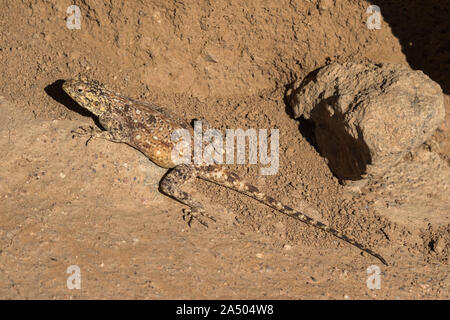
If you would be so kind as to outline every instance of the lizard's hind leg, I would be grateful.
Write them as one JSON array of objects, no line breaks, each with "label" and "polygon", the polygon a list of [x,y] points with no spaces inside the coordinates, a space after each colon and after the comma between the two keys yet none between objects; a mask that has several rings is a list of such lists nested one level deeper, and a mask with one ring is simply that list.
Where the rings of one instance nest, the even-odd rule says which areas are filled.
[{"label": "lizard's hind leg", "polygon": [[215,221],[215,219],[206,214],[201,203],[193,199],[191,195],[185,191],[181,190],[184,185],[196,178],[197,174],[195,167],[191,165],[182,164],[175,167],[164,176],[160,183],[160,190],[165,194],[190,207],[188,209],[184,209],[185,217],[188,217],[188,225],[190,225],[193,218],[197,219],[201,224],[207,227],[207,223],[202,220],[201,215]]}]

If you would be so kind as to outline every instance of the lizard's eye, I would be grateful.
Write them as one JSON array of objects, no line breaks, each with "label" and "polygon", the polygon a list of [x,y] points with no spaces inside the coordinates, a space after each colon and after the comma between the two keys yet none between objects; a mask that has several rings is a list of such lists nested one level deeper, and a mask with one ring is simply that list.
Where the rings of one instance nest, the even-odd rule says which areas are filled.
[{"label": "lizard's eye", "polygon": [[83,92],[83,89],[79,88],[78,87],[78,92]]}]

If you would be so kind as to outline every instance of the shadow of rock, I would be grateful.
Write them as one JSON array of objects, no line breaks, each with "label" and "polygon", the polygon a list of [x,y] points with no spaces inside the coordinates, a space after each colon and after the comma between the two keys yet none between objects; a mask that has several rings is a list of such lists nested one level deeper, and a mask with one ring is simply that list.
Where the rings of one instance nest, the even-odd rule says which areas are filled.
[{"label": "shadow of rock", "polygon": [[435,81],[439,83],[445,94],[450,94],[450,18],[450,7],[448,1],[434,0],[424,1],[418,0],[402,1],[378,0],[372,3],[379,6],[385,23],[389,24],[393,34],[399,39],[403,51],[411,68],[422,71]]},{"label": "shadow of rock", "polygon": [[348,128],[346,128],[343,114],[336,112],[329,118],[328,105],[333,104],[332,97],[324,100],[313,108],[311,112],[311,119],[321,119],[322,121],[315,123],[314,133],[316,145],[320,154],[328,160],[328,165],[331,171],[341,180],[360,180],[367,171],[367,166],[372,163],[369,147],[364,140],[363,133],[359,130],[356,138],[348,133]]}]

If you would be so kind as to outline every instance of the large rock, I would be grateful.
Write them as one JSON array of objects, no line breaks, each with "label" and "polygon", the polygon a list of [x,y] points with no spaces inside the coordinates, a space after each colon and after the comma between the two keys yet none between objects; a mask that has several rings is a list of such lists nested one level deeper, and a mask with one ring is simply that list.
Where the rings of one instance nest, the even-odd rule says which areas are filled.
[{"label": "large rock", "polygon": [[323,67],[309,76],[294,90],[287,97],[295,117],[302,117],[315,123],[314,131],[319,151],[328,159],[330,168],[338,178],[345,180],[357,180],[366,174],[382,175],[408,152],[422,144],[435,130],[444,119],[445,113],[441,87],[420,71],[415,71],[404,65],[388,64],[360,64],[350,63],[340,64],[336,63]]}]

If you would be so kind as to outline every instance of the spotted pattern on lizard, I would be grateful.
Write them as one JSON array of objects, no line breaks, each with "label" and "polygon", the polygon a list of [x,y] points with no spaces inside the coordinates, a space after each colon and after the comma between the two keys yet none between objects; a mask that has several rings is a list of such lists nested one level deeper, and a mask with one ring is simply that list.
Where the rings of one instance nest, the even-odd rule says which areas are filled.
[{"label": "spotted pattern on lizard", "polygon": [[125,143],[135,148],[141,152],[157,165],[171,170],[164,176],[160,183],[160,190],[167,195],[181,202],[189,207],[189,213],[203,224],[207,225],[199,216],[210,217],[205,212],[201,203],[193,199],[189,193],[182,190],[183,185],[192,180],[198,178],[229,188],[246,195],[280,212],[331,234],[364,251],[380,260],[383,264],[387,265],[386,260],[378,254],[342,233],[287,206],[262,192],[256,187],[242,180],[236,173],[226,170],[223,166],[215,165],[177,164],[172,161],[172,151],[175,145],[171,138],[172,133],[179,128],[189,130],[193,135],[193,129],[188,123],[161,107],[132,99],[109,90],[102,84],[97,81],[81,78],[64,81],[63,90],[82,107],[88,110],[98,117],[100,123],[106,131],[95,130],[89,134],[93,137],[99,137],[115,142]]}]

